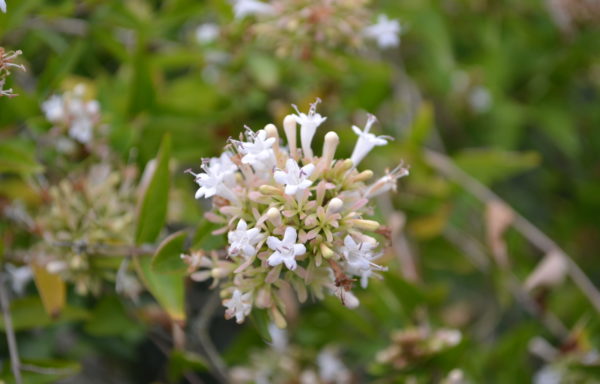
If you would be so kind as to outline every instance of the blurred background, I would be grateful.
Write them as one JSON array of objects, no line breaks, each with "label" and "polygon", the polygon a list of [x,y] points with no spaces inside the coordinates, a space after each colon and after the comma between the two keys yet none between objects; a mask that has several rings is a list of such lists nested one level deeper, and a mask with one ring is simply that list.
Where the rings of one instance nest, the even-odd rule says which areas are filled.
[{"label": "blurred background", "polygon": [[[3,86],[19,96],[0,98],[0,248],[12,320],[21,360],[32,367],[22,370],[25,383],[198,383],[202,382],[313,383],[600,383],[600,263],[600,3],[596,0],[509,0],[271,1],[276,8],[291,11],[283,17],[240,11],[242,0],[90,1],[7,0],[7,13],[0,13],[0,46],[7,52],[23,51],[16,59],[4,54],[0,64],[16,63]],[[55,232],[64,235],[78,218],[54,213],[48,195],[69,202],[79,183],[94,165],[108,163],[120,177],[120,202],[108,201],[102,236],[109,236],[111,244],[132,245],[127,233],[138,195],[125,193],[128,178],[137,185],[144,166],[158,154],[165,133],[170,135],[171,182],[164,235],[183,228],[193,228],[196,244],[218,248],[224,241],[212,238],[201,214],[210,206],[194,199],[195,185],[182,171],[200,166],[201,158],[219,155],[229,137],[238,137],[245,124],[256,130],[293,112],[292,103],[304,110],[318,97],[329,128],[340,134],[339,156],[349,156],[356,140],[350,125],[364,125],[366,111],[378,116],[377,132],[396,139],[372,152],[364,165],[381,173],[403,161],[410,166],[410,176],[400,180],[397,193],[376,201],[376,217],[388,226],[390,239],[384,258],[390,270],[358,294],[362,305],[354,311],[340,306],[336,297],[301,305],[288,314],[288,329],[265,335],[265,326],[251,321],[241,326],[223,319],[221,308],[207,284],[185,282],[186,326],[173,334],[167,317],[148,294],[113,288],[124,263],[107,258],[89,274],[72,276],[57,313],[48,310],[57,298],[39,297],[43,278],[15,287],[15,269],[28,263],[30,253],[52,253],[41,234],[64,219]],[[92,140],[75,139],[45,101],[69,93],[83,98],[95,132]],[[387,45],[360,32],[383,14],[399,22],[398,43]],[[0,342],[0,382],[14,383],[8,343]],[[89,189],[90,202],[116,193],[109,189]],[[171,348],[180,336],[186,339],[186,349]],[[73,184],[48,192],[65,179]],[[72,202],[74,213],[87,203]]]}]

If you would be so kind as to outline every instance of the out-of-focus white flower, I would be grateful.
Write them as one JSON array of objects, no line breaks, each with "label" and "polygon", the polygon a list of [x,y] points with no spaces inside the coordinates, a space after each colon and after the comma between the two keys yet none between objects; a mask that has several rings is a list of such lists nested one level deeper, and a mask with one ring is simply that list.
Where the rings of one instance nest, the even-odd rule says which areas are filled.
[{"label": "out-of-focus white flower", "polygon": [[235,18],[240,19],[250,15],[272,14],[274,11],[273,5],[256,0],[232,0]]},{"label": "out-of-focus white flower", "polygon": [[296,244],[297,232],[295,228],[291,227],[287,227],[285,231],[283,239],[281,240],[271,235],[267,240],[267,244],[270,249],[275,251],[268,259],[268,264],[271,266],[276,266],[282,263],[284,263],[288,269],[293,270],[298,266],[294,257],[302,255],[307,251],[303,244]]},{"label": "out-of-focus white flower", "polygon": [[228,232],[228,240],[230,244],[229,251],[229,256],[236,256],[241,255],[245,258],[249,258],[255,256],[257,251],[256,248],[256,244],[260,242],[264,237],[260,232],[260,229],[256,228],[247,229],[247,223],[242,219],[240,219],[237,226],[236,230]]},{"label": "out-of-focus white flower", "polygon": [[388,141],[392,138],[388,136],[376,136],[369,132],[372,126],[377,120],[374,115],[369,115],[364,130],[362,131],[356,126],[352,126],[353,130],[359,137],[352,154],[351,159],[355,167],[357,167],[364,157],[376,146],[386,145]]},{"label": "out-of-focus white flower", "polygon": [[233,293],[232,297],[223,301],[223,303],[226,308],[225,316],[228,319],[235,317],[238,324],[242,323],[247,315],[248,316],[252,308],[251,298],[253,293],[249,292],[243,294],[240,290],[236,289]]},{"label": "out-of-focus white flower", "polygon": [[52,123],[57,123],[64,119],[65,113],[65,109],[62,97],[57,95],[52,95],[49,99],[42,103],[42,109],[45,115],[47,120]]},{"label": "out-of-focus white flower", "polygon": [[281,352],[285,351],[288,345],[288,339],[286,330],[278,328],[274,323],[269,323],[268,330],[271,337],[272,342],[271,344],[274,350]]},{"label": "out-of-focus white flower", "polygon": [[202,44],[208,44],[214,42],[220,34],[220,29],[218,25],[213,23],[206,23],[200,25],[196,28],[195,35],[197,41]]},{"label": "out-of-focus white flower", "polygon": [[6,268],[10,277],[11,287],[13,292],[19,296],[23,294],[26,286],[32,280],[33,276],[32,270],[29,266],[25,266],[17,267],[11,264],[7,264]]},{"label": "out-of-focus white flower", "polygon": [[58,126],[66,127],[70,137],[79,142],[85,144],[90,143],[93,138],[93,131],[95,126],[98,122],[100,113],[100,105],[97,100],[85,100],[85,85],[79,84],[73,90],[62,95],[52,95],[49,99],[42,103],[42,109],[48,121]]},{"label": "out-of-focus white flower", "polygon": [[492,98],[491,94],[487,88],[483,86],[477,86],[471,91],[469,95],[468,100],[470,106],[475,112],[479,113],[483,113],[489,110],[491,106],[492,102]]},{"label": "out-of-focus white flower", "polygon": [[242,163],[251,165],[258,170],[271,170],[274,165],[274,153],[272,148],[276,139],[272,137],[268,138],[265,130],[260,130],[255,133],[248,129],[247,134],[249,141],[239,143],[240,150],[244,155],[242,158]]},{"label": "out-of-focus white flower", "polygon": [[290,195],[294,195],[310,187],[313,182],[308,179],[316,167],[311,163],[301,168],[296,161],[292,159],[288,159],[286,163],[286,171],[278,170],[274,173],[274,178],[277,183],[285,185],[285,194]]},{"label": "out-of-focus white flower", "polygon": [[339,358],[337,354],[333,348],[326,348],[321,351],[317,357],[317,363],[319,371],[319,377],[321,382],[341,384],[348,383],[351,381],[351,373]]},{"label": "out-of-focus white flower", "polygon": [[311,144],[317,128],[328,118],[323,116],[316,112],[316,108],[321,100],[317,99],[310,107],[309,112],[306,114],[299,111],[296,105],[293,106],[297,113],[297,115],[293,115],[296,121],[301,127],[301,131],[300,133],[302,150],[305,157],[312,157],[312,153]]},{"label": "out-of-focus white flower", "polygon": [[543,366],[543,368],[536,372],[533,378],[533,384],[559,384],[563,383],[563,376],[562,372],[558,369],[549,365]]},{"label": "out-of-focus white flower", "polygon": [[389,19],[384,13],[378,16],[377,22],[373,25],[366,27],[363,32],[366,37],[377,41],[378,46],[383,49],[399,46],[400,40],[399,36],[402,29],[398,20],[394,19]]},{"label": "out-of-focus white flower", "polygon": [[0,0],[0,10],[4,13],[6,13],[7,9],[6,3],[5,0]]}]

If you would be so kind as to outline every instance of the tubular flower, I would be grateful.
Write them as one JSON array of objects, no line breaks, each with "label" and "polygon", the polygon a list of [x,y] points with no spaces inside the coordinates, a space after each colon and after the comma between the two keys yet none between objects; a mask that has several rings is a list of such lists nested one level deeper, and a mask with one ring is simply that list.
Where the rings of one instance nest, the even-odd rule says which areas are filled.
[{"label": "tubular flower", "polygon": [[[196,198],[213,198],[213,209],[204,215],[207,219],[222,226],[215,234],[227,234],[228,246],[226,251],[213,251],[210,257],[181,256],[189,265],[188,272],[194,281],[213,279],[213,286],[219,286],[227,318],[235,317],[239,323],[255,308],[266,310],[276,326],[285,327],[285,306],[280,294],[280,289],[294,288],[301,303],[310,296],[321,299],[328,294],[337,296],[343,305],[354,309],[360,302],[351,291],[357,278],[364,288],[371,277],[380,277],[377,272],[386,270],[374,262],[382,252],[380,243],[375,237],[380,224],[368,217],[371,211],[368,199],[381,193],[395,189],[396,180],[408,173],[402,165],[370,186],[367,182],[374,174],[369,170],[359,171],[352,159],[335,159],[335,152],[340,139],[335,132],[329,132],[324,136],[322,156],[307,156],[305,147],[301,152],[296,146],[298,133],[297,124],[302,126],[304,117],[318,122],[313,128],[325,121],[326,117],[318,116],[314,110],[303,116],[287,115],[283,123],[288,146],[282,145],[277,128],[272,123],[257,132],[248,129],[241,141],[230,140],[222,157],[202,161],[203,173],[197,174],[190,171],[200,186]],[[355,152],[361,160],[374,146],[364,140],[385,140],[368,133],[375,117],[370,117],[365,130],[359,138]]]}]

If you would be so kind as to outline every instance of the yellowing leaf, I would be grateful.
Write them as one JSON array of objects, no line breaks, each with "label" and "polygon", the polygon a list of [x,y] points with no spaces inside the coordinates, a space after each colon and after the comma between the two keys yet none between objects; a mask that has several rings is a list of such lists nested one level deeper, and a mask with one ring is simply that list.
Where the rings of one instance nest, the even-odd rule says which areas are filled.
[{"label": "yellowing leaf", "polygon": [[59,275],[49,273],[45,268],[35,264],[31,264],[34,275],[34,280],[46,311],[53,319],[59,317],[65,305],[66,299],[66,285]]}]

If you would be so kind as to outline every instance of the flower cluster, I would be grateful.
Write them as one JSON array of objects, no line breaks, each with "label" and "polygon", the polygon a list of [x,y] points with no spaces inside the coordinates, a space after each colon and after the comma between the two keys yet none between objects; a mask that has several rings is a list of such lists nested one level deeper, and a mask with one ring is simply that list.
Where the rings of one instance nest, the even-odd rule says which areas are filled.
[{"label": "flower cluster", "polygon": [[233,8],[235,17],[241,19],[251,16],[256,17],[256,22],[252,27],[257,36],[257,40],[264,41],[274,40],[273,45],[277,47],[277,54],[283,56],[293,55],[306,58],[313,54],[315,49],[329,49],[341,47],[359,48],[364,46],[366,40],[375,40],[381,49],[399,46],[400,23],[396,20],[390,20],[384,15],[380,15],[376,23],[368,26],[368,21],[374,18],[367,6],[368,0],[340,0],[336,1],[324,0],[274,0],[267,2],[256,0],[233,0]]},{"label": "flower cluster", "polygon": [[100,120],[100,106],[97,100],[86,100],[86,88],[84,84],[79,84],[71,91],[66,92],[61,95],[53,95],[42,104],[42,109],[47,120],[53,124],[56,130],[61,131],[67,131],[69,136],[76,141],[83,144],[89,144],[92,140],[94,136],[94,129],[98,124]]},{"label": "flower cluster", "polygon": [[423,327],[418,328],[410,328],[393,333],[391,337],[392,343],[389,347],[379,352],[376,358],[378,363],[391,366],[394,370],[408,369],[423,362],[440,353],[459,344],[462,340],[462,335],[460,331],[452,329],[441,329],[433,330]]},{"label": "flower cluster", "polygon": [[29,262],[33,262],[46,268],[49,272],[58,274],[67,281],[74,283],[77,292],[83,294],[99,292],[102,279],[107,276],[95,254],[103,254],[110,248],[132,244],[135,205],[134,180],[135,172],[125,172],[125,178],[105,164],[100,164],[92,167],[88,173],[77,178],[62,180],[58,185],[50,187],[47,194],[48,198],[47,209],[39,214],[36,220],[36,227],[43,240],[32,248]]},{"label": "flower cluster", "polygon": [[[362,286],[367,287],[369,279],[386,269],[375,262],[381,254],[379,242],[372,235],[381,227],[377,221],[366,219],[371,212],[369,199],[396,188],[397,179],[409,173],[402,165],[372,183],[366,183],[374,175],[371,170],[358,171],[361,161],[374,147],[386,144],[390,137],[376,136],[369,131],[377,119],[370,115],[364,129],[351,127],[359,137],[350,159],[334,159],[339,139],[335,132],[326,133],[321,157],[314,155],[311,144],[316,131],[326,118],[317,113],[317,100],[306,113],[299,112],[286,116],[283,123],[288,146],[283,147],[278,130],[273,123],[256,132],[248,128],[239,140],[231,140],[221,157],[203,160],[201,173],[190,172],[199,186],[195,198],[213,198],[213,209],[205,215],[207,219],[223,226],[216,234],[226,233],[229,245],[225,255],[183,257],[198,271],[191,275],[196,281],[211,278],[221,281],[221,295],[228,319],[235,317],[240,324],[254,307],[266,309],[277,326],[285,327],[285,306],[278,291],[292,287],[302,303],[311,295],[320,299],[327,293],[336,294],[347,307],[356,307],[359,303],[351,291],[355,279],[359,279]],[[297,141],[297,125],[300,125],[300,146]]]},{"label": "flower cluster", "polygon": [[272,340],[270,348],[262,350],[253,351],[249,357],[247,365],[233,367],[231,371],[231,382],[238,384],[261,383],[289,383],[293,382],[303,384],[344,384],[354,382],[351,370],[344,364],[336,347],[332,346],[326,346],[316,353],[288,342],[287,333],[271,324],[269,328]]},{"label": "flower cluster", "polygon": [[[5,51],[4,48],[0,47],[0,96],[11,97],[18,96],[14,94],[12,89],[4,89],[5,82],[7,77],[11,74],[11,70],[16,68],[20,70],[25,71],[25,67],[23,65],[14,63],[14,61],[18,56],[22,54],[22,51]],[[0,3],[0,9],[5,10],[5,4],[2,8],[3,3]]]}]

